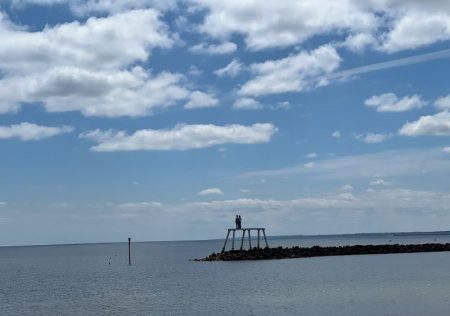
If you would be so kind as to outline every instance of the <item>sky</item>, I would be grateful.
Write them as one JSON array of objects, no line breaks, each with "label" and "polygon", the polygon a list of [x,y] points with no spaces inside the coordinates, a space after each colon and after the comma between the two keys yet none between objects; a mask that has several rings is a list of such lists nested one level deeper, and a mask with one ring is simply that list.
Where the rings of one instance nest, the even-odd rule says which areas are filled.
[{"label": "sky", "polygon": [[17,245],[125,241],[129,237],[140,241],[224,238],[227,227],[233,227],[235,214],[242,215],[243,226],[265,227],[268,235],[353,233],[450,230],[450,2],[443,0],[320,0],[238,0],[123,0],[0,0],[0,245]]}]

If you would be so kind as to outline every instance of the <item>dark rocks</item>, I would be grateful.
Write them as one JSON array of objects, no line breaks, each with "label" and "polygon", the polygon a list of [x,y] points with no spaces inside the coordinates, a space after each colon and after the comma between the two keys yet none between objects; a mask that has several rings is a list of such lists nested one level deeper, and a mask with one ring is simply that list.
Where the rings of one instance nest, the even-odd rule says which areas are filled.
[{"label": "dark rocks", "polygon": [[374,254],[411,253],[424,252],[435,252],[450,251],[450,243],[442,244],[410,244],[404,245],[396,244],[374,245],[333,246],[328,247],[316,246],[305,248],[296,246],[291,248],[285,248],[281,247],[273,248],[254,248],[250,250],[233,250],[220,253],[214,253],[203,259],[197,259],[194,261],[227,261],[250,260],[265,260],[274,259],[297,258],[301,258],[323,256],[361,255]]}]

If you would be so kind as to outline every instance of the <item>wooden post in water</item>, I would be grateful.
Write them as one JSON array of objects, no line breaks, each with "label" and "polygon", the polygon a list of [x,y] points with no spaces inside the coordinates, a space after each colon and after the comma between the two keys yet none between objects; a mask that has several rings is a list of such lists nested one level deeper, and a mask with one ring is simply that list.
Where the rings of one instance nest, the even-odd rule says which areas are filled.
[{"label": "wooden post in water", "polygon": [[241,242],[240,250],[244,249],[243,248],[243,246],[245,235],[245,228],[243,231]]},{"label": "wooden post in water", "polygon": [[260,229],[257,229],[257,247],[259,250],[260,246]]},{"label": "wooden post in water", "polygon": [[224,245],[222,249],[222,252],[226,251],[225,250],[228,239],[230,233],[230,229],[228,229],[228,232],[225,240]]},{"label": "wooden post in water", "polygon": [[235,230],[233,230],[232,233],[232,250],[234,250],[235,238]]},{"label": "wooden post in water", "polygon": [[264,228],[262,229],[265,242],[267,249],[268,247],[268,245],[265,232],[265,229]]},{"label": "wooden post in water", "polygon": [[128,260],[129,258],[128,262],[130,266],[131,264],[131,238],[128,238]]}]

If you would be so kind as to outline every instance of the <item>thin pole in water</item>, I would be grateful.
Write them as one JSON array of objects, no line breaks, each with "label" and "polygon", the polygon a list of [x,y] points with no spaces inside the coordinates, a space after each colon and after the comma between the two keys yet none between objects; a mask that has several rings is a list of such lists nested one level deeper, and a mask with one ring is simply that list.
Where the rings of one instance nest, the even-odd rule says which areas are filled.
[{"label": "thin pole in water", "polygon": [[128,253],[129,265],[131,265],[131,238],[128,238]]}]

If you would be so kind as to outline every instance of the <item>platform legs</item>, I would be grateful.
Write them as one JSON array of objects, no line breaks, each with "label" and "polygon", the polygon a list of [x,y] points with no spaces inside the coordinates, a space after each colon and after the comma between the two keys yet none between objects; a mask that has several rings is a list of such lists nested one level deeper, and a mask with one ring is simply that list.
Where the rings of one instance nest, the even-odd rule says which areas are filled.
[{"label": "platform legs", "polygon": [[228,239],[230,232],[230,231],[229,229],[223,246],[222,251],[223,252],[224,252],[227,244]]}]

